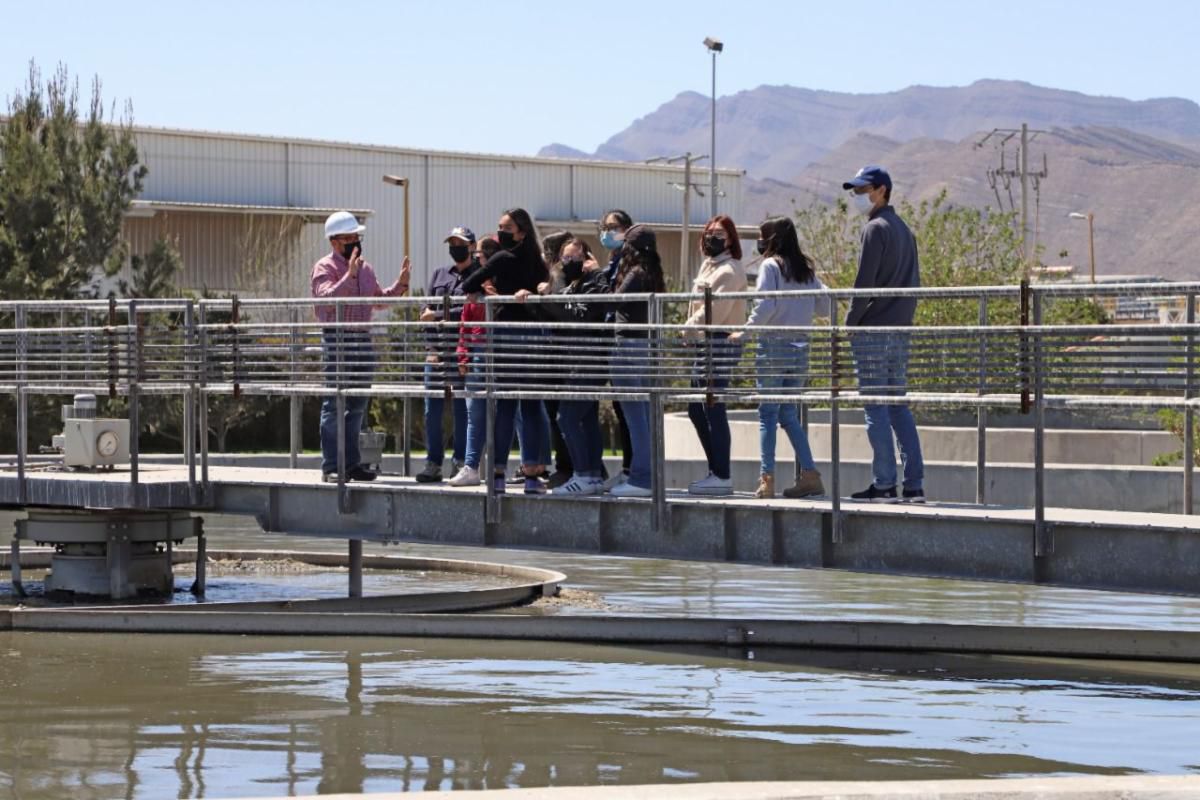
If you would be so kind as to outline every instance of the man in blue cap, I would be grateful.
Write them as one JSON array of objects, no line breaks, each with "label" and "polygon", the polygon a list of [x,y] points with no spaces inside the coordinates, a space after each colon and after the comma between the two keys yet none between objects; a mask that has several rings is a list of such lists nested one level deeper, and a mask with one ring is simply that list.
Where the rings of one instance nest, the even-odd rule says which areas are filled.
[{"label": "man in blue cap", "polygon": [[[861,234],[861,250],[854,288],[865,289],[920,287],[919,264],[915,237],[890,204],[892,181],[886,169],[869,164],[842,186],[851,193],[852,208],[869,218]],[[850,495],[853,500],[881,503],[923,503],[923,458],[915,421],[907,404],[864,406],[867,433],[873,452],[873,482],[867,489]],[[908,333],[854,333],[850,341],[856,363],[861,394],[902,396],[906,393],[909,340]],[[913,325],[917,298],[910,296],[854,297],[845,320],[845,326],[890,327]],[[903,471],[902,494],[897,493],[896,444],[899,448]]]}]

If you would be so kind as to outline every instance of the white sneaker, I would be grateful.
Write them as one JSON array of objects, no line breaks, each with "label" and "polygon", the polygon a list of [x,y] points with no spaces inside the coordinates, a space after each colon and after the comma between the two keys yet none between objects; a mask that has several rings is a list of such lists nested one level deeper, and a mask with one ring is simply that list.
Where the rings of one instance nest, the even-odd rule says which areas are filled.
[{"label": "white sneaker", "polygon": [[550,493],[555,496],[586,496],[595,495],[600,493],[602,484],[590,478],[586,478],[577,476],[573,476],[567,482],[560,486],[553,489]]},{"label": "white sneaker", "polygon": [[632,498],[644,498],[653,496],[650,488],[639,487],[631,483],[626,480],[613,488],[610,493],[613,497]]},{"label": "white sneaker", "polygon": [[448,482],[448,486],[458,487],[479,485],[481,481],[478,469],[464,465]]},{"label": "white sneaker", "polygon": [[602,483],[602,492],[610,492],[617,486],[625,484],[628,480],[628,474],[622,470],[615,473]]},{"label": "white sneaker", "polygon": [[727,496],[733,494],[733,484],[731,479],[723,479],[718,477],[714,474],[710,474],[705,478],[690,484],[688,490],[690,494],[712,496]]}]

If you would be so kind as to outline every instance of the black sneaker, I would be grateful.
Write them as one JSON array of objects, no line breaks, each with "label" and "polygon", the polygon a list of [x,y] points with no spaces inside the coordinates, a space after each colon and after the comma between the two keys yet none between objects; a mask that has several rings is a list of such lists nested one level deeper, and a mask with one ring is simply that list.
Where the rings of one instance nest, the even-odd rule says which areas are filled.
[{"label": "black sneaker", "polygon": [[547,488],[551,490],[561,487],[569,481],[572,477],[574,473],[567,471],[559,470],[551,474],[547,483]]},{"label": "black sneaker", "polygon": [[512,485],[520,485],[524,483],[525,479],[525,475],[522,469],[519,466],[514,473],[506,479],[507,484]]},{"label": "black sneaker", "polygon": [[441,466],[430,462],[426,462],[425,468],[414,477],[417,483],[436,483],[441,482],[443,478]]},{"label": "black sneaker", "polygon": [[360,464],[347,471],[347,480],[354,481],[370,482],[376,480],[377,474],[373,471]]},{"label": "black sneaker", "polygon": [[882,503],[899,503],[895,487],[891,487],[887,489],[879,489],[873,484],[866,489],[853,493],[850,497],[851,500],[863,502]]},{"label": "black sneaker", "polygon": [[902,493],[902,498],[901,502],[916,504],[923,504],[926,502],[923,490],[919,489],[912,490],[906,489]]}]

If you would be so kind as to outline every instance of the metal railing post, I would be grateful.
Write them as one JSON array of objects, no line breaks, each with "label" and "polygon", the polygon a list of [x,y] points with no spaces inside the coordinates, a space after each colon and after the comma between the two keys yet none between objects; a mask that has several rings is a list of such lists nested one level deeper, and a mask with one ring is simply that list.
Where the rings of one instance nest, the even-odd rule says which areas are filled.
[{"label": "metal railing post", "polygon": [[188,478],[189,502],[195,506],[199,501],[196,477],[196,422],[195,417],[196,405],[196,382],[194,356],[196,337],[194,301],[188,300],[184,310],[183,346],[186,389],[183,398],[183,434],[184,456],[186,463]]},{"label": "metal railing post", "polygon": [[843,538],[843,520],[841,506],[840,473],[840,419],[838,397],[840,381],[839,340],[837,327],[838,309],[837,298],[831,299],[830,336],[831,395],[830,406],[830,451],[831,465],[830,484],[831,506],[831,537],[833,543],[841,543]]},{"label": "metal railing post", "polygon": [[128,301],[127,320],[127,343],[129,428],[130,432],[129,441],[131,502],[135,508],[141,506],[138,497],[139,473],[140,404],[140,382],[143,362],[141,330],[136,298]]},{"label": "metal railing post", "polygon": [[[1020,414],[1027,414],[1031,411],[1030,398],[1030,383],[1029,364],[1030,348],[1028,334],[1022,330],[1019,340],[1018,365],[1020,384]],[[1029,325],[1030,307],[1030,282],[1026,279],[1020,282],[1020,326],[1025,327]]]},{"label": "metal railing post", "polygon": [[[1191,405],[1187,404],[1184,411],[1183,480],[1183,514],[1190,515],[1194,513],[1194,481],[1195,447],[1194,436],[1195,412]],[[1196,376],[1195,369],[1196,345],[1194,332],[1190,328],[1186,336],[1185,355],[1185,400],[1191,400],[1197,396],[1195,389]],[[1185,321],[1190,327],[1196,323],[1196,294],[1188,292],[1186,299]]]},{"label": "metal railing post", "polygon": [[484,451],[482,461],[485,486],[485,524],[499,524],[501,517],[499,498],[495,490],[495,441],[496,399],[494,395],[495,385],[495,333],[493,328],[494,314],[494,305],[485,295],[485,367],[486,423]]},{"label": "metal railing post", "polygon": [[[986,478],[986,443],[988,410],[983,404],[977,407],[976,476],[976,503],[980,505],[986,504],[987,485]],[[979,332],[979,363],[978,376],[979,380],[978,395],[982,397],[987,393],[987,364],[988,354],[987,350],[986,329],[988,322],[988,301],[986,295],[980,295],[979,300],[978,316]]]},{"label": "metal railing post", "polygon": [[706,327],[704,333],[705,361],[705,377],[706,381],[705,394],[705,405],[710,408],[715,405],[714,388],[714,373],[713,338],[712,333],[708,328],[712,323],[713,292],[711,286],[704,286],[704,323]]},{"label": "metal railing post", "polygon": [[25,504],[28,499],[26,473],[26,465],[28,442],[28,399],[26,391],[28,352],[27,313],[24,305],[16,305],[14,317],[14,326],[18,332],[16,341],[17,381],[16,401],[17,409],[16,440],[18,485],[18,496],[20,504]]},{"label": "metal railing post", "polygon": [[[1034,396],[1033,410],[1034,416],[1034,516],[1035,556],[1041,557],[1053,554],[1053,542],[1050,536],[1045,519],[1045,413],[1044,393],[1045,341],[1042,333],[1039,329],[1034,335],[1032,371]],[[1041,327],[1043,319],[1043,298],[1041,293],[1035,293],[1032,298],[1033,314],[1033,325]]]},{"label": "metal railing post", "polygon": [[[402,476],[407,477],[411,476],[411,429],[412,425],[411,398],[406,394],[402,400]],[[402,364],[402,376],[407,384],[410,378],[408,374],[411,367],[410,341],[411,337],[408,326],[402,328],[403,333]],[[405,305],[404,310],[404,321],[408,323],[410,315],[410,309]],[[423,373],[418,380],[418,385],[423,386]]]},{"label": "metal railing post", "polygon": [[300,395],[294,390],[299,380],[299,366],[301,349],[299,311],[298,307],[292,307],[289,311],[289,358],[288,381],[293,390],[289,392],[289,469],[298,469],[298,456],[301,449],[302,439],[301,423],[302,419],[302,407]]},{"label": "metal railing post", "polygon": [[348,592],[349,597],[361,597],[363,593],[363,541],[359,539],[350,539],[348,545],[348,565],[349,569]]},{"label": "metal railing post", "polygon": [[337,474],[337,507],[340,514],[349,514],[349,506],[347,494],[346,433],[345,419],[346,411],[346,399],[343,388],[344,374],[344,331],[342,325],[344,318],[344,305],[339,303],[335,307],[335,348],[335,377],[334,381],[336,416]]},{"label": "metal railing post", "polygon": [[200,451],[200,478],[202,499],[205,503],[211,496],[211,489],[209,479],[209,433],[207,391],[208,371],[208,351],[207,306],[203,299],[199,304],[198,368],[197,372],[198,386],[197,396],[198,432]]},{"label": "metal railing post", "polygon": [[647,385],[650,396],[650,457],[652,468],[651,484],[653,511],[652,529],[656,532],[670,532],[669,508],[666,498],[665,462],[665,429],[663,397],[659,386],[661,371],[654,370],[652,365],[656,363],[656,353],[662,350],[660,326],[662,319],[662,300],[653,295],[648,301],[648,318],[653,327],[649,333],[647,366],[649,370]]}]

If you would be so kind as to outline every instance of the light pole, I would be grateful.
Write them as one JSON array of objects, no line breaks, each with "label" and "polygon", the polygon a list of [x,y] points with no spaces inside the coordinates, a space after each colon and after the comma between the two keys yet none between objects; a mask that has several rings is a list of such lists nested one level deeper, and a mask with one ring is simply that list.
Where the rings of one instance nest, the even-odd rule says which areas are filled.
[{"label": "light pole", "polygon": [[712,55],[712,80],[711,119],[710,166],[711,182],[710,187],[712,216],[716,216],[718,197],[717,191],[716,130],[716,55],[723,51],[724,44],[719,40],[709,37],[704,39],[703,43]]},{"label": "light pole", "polygon": [[1086,220],[1088,224],[1089,246],[1090,275],[1091,283],[1096,284],[1096,278],[1094,240],[1094,213],[1089,211],[1085,213],[1081,212],[1071,212],[1068,216],[1072,219]]},{"label": "light pole", "polygon": [[[403,187],[403,220],[404,258],[410,258],[410,211],[409,196],[410,182],[408,178],[384,174],[382,178],[383,182],[392,185]],[[411,413],[410,400],[407,396],[402,399],[402,431],[403,475],[407,477],[411,474]],[[408,338],[407,334],[404,338],[404,353],[403,358],[405,371],[408,366]]]}]

